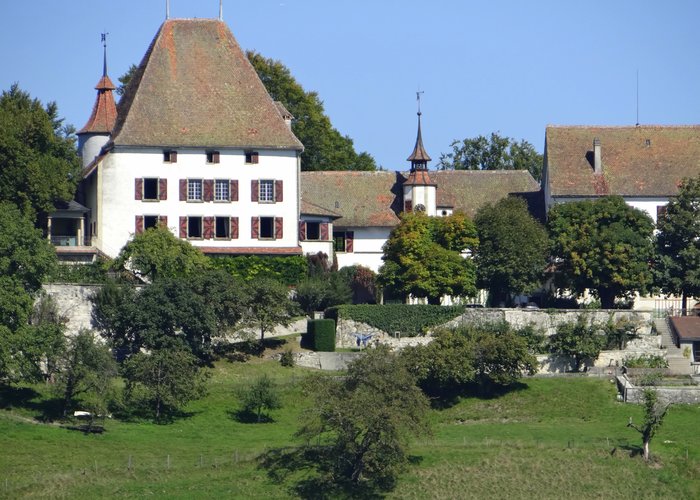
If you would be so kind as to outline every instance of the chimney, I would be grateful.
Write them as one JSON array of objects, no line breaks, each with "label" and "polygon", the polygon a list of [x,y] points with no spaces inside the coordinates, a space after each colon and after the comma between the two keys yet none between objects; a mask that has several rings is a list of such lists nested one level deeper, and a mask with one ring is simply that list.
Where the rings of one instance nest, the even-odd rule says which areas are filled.
[{"label": "chimney", "polygon": [[599,138],[594,138],[593,145],[594,167],[594,174],[602,174],[601,148],[601,143]]}]

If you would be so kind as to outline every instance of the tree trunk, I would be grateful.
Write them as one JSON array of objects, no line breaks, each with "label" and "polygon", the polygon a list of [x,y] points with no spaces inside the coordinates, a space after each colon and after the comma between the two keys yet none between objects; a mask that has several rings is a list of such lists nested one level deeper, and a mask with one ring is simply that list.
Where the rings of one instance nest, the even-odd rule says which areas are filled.
[{"label": "tree trunk", "polygon": [[440,305],[441,303],[441,297],[439,296],[435,297],[428,297],[428,304],[433,305]]},{"label": "tree trunk", "polygon": [[650,442],[650,438],[644,438],[643,443],[643,456],[644,460],[648,462],[650,457],[649,446]]},{"label": "tree trunk", "polygon": [[612,290],[605,288],[599,288],[598,291],[598,295],[601,302],[601,309],[613,309],[615,300],[615,294]]},{"label": "tree trunk", "polygon": [[681,309],[682,307],[681,315],[684,316],[687,314],[687,298],[688,300],[687,294],[685,290],[683,290],[682,293],[682,300]]}]

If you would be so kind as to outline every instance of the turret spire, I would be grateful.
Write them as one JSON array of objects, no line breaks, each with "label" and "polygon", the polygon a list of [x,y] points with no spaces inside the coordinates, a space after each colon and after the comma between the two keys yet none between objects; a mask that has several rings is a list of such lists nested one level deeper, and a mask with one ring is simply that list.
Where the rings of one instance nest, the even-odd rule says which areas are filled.
[{"label": "turret spire", "polygon": [[107,44],[106,40],[109,33],[106,32],[101,34],[101,40],[103,44],[103,72],[102,76],[105,77],[107,76]]},{"label": "turret spire", "polygon": [[418,110],[417,114],[418,118],[418,126],[417,137],[414,149],[412,153],[407,160],[411,162],[411,171],[420,170],[427,170],[427,164],[431,159],[427,153],[423,145],[421,129],[421,117],[422,113],[420,109],[420,96],[423,92],[421,91],[416,92],[418,104]]}]

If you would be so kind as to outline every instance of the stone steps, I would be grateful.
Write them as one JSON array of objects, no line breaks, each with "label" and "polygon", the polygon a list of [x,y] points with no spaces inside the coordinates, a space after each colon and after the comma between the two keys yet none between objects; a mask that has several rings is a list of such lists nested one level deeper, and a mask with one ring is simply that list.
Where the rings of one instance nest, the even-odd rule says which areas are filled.
[{"label": "stone steps", "polygon": [[684,375],[688,375],[692,374],[692,369],[689,359],[684,357],[680,348],[674,342],[667,318],[654,320],[657,332],[661,335],[661,340],[662,346],[666,351],[666,357],[669,367],[669,371],[673,374]]}]

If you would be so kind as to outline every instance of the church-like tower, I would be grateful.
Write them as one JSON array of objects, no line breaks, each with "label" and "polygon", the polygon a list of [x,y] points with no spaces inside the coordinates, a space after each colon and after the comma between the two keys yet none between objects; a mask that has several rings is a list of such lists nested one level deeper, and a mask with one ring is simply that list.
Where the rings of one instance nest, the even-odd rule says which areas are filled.
[{"label": "church-like tower", "polygon": [[411,169],[408,178],[403,185],[403,189],[404,211],[408,212],[413,211],[422,211],[431,216],[437,215],[436,206],[436,198],[437,184],[431,181],[428,171],[427,164],[431,159],[423,146],[421,128],[421,113],[420,108],[418,112],[418,126],[417,137],[414,149],[412,153],[407,159],[411,164]]},{"label": "church-like tower", "polygon": [[103,147],[108,141],[117,117],[116,105],[113,92],[116,88],[107,74],[106,35],[102,34],[102,40],[104,48],[103,74],[96,86],[97,96],[91,115],[85,126],[77,133],[79,141],[78,150],[82,158],[83,167],[89,165],[100,153]]}]

